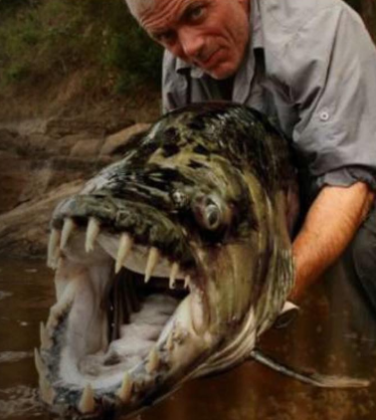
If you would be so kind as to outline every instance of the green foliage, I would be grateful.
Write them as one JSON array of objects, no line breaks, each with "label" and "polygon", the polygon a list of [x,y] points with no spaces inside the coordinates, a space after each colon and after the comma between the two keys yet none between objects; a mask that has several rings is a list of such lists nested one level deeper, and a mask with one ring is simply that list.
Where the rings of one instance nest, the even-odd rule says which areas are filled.
[{"label": "green foliage", "polygon": [[347,3],[359,13],[361,12],[361,2],[358,0],[346,0]]},{"label": "green foliage", "polygon": [[366,25],[368,30],[372,37],[375,42],[376,40],[376,2],[373,0],[346,0],[346,2],[360,14],[364,21]]},{"label": "green foliage", "polygon": [[[161,50],[149,40],[128,12],[123,0],[0,0],[0,93],[2,88],[12,86],[34,85],[41,81],[51,80],[51,83],[80,69],[89,70],[86,82],[90,88],[101,86],[105,89],[118,93],[127,92],[140,85],[150,85],[159,86],[161,75]],[[369,0],[346,0],[364,17],[372,35],[376,38],[376,6]]]},{"label": "green foliage", "polygon": [[25,6],[29,6],[32,4],[32,0],[0,0],[0,13],[4,13],[10,10],[14,10],[21,7]]},{"label": "green foliage", "polygon": [[161,50],[150,41],[129,14],[123,0],[0,0],[1,23],[0,28],[0,88],[14,84],[33,83],[48,78],[58,78],[80,69],[89,69],[97,83],[119,92],[123,92],[142,84],[159,84],[161,75],[160,70]]}]

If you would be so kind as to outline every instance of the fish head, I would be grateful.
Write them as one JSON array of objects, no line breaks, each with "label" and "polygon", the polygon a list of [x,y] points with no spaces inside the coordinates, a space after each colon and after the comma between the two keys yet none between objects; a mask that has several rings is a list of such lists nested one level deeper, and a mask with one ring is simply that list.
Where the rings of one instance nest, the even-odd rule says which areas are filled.
[{"label": "fish head", "polygon": [[[54,411],[71,418],[111,416],[118,414],[132,414],[169,394],[190,378],[226,369],[243,361],[254,347],[257,336],[271,324],[279,312],[291,285],[292,271],[289,240],[284,213],[283,189],[273,177],[274,163],[263,169],[255,160],[254,153],[264,160],[267,147],[258,145],[258,137],[265,128],[253,112],[243,107],[213,104],[192,107],[171,113],[155,124],[146,135],[128,143],[123,159],[107,168],[90,180],[78,195],[68,198],[58,205],[52,217],[48,262],[56,269],[55,280],[57,302],[51,309],[46,326],[41,326],[41,352],[35,352],[42,400]],[[246,143],[251,134],[257,138],[254,149]]]}]

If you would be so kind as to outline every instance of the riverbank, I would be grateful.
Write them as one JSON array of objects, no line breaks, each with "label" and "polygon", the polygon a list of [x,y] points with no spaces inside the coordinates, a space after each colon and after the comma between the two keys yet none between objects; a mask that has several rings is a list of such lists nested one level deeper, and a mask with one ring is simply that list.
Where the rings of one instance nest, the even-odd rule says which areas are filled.
[{"label": "riverbank", "polygon": [[42,115],[22,119],[16,118],[0,121],[0,256],[45,258],[50,218],[53,209],[60,200],[78,191],[84,182],[105,166],[121,158],[123,145],[134,135],[148,128],[150,122],[156,119],[159,114],[159,95],[150,93],[148,98],[139,96],[132,101],[104,101],[91,109],[76,114],[68,113],[61,115]]}]

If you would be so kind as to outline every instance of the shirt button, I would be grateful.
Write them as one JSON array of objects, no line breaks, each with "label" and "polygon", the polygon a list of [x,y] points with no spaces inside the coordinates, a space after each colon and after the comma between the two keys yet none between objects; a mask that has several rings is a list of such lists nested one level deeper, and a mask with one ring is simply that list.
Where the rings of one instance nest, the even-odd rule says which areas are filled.
[{"label": "shirt button", "polygon": [[329,119],[329,113],[327,111],[323,111],[320,113],[320,117],[321,121],[328,121]]}]

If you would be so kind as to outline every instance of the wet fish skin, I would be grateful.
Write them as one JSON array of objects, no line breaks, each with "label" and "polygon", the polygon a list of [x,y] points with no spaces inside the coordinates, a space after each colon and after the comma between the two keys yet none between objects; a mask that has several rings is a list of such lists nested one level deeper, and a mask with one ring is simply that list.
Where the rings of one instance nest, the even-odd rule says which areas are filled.
[{"label": "wet fish skin", "polygon": [[[190,378],[227,369],[240,363],[249,356],[261,334],[271,326],[282,309],[293,283],[293,267],[288,223],[289,217],[288,196],[296,194],[296,176],[286,140],[258,113],[243,106],[220,103],[194,104],[162,117],[145,136],[131,141],[125,149],[124,158],[104,170],[88,182],[81,193],[62,202],[55,210],[51,224],[54,233],[49,258],[51,265],[59,265],[55,278],[58,302],[51,311],[44,333],[45,341],[51,342],[50,348],[43,349],[37,363],[43,373],[43,389],[53,410],[67,416],[80,418],[83,414],[98,418],[112,413],[133,414],[154,401],[162,398]],[[110,281],[115,259],[135,271],[140,270],[138,256],[144,249],[158,250],[158,258],[151,264],[153,272],[168,278],[170,288],[175,286],[176,280],[189,278],[190,293],[177,308],[147,357],[129,371],[120,371],[121,379],[112,380],[92,378],[79,372],[79,361],[89,354],[107,350],[106,332],[107,308],[93,303],[102,300]],[[126,233],[131,239],[126,256],[117,257],[118,250],[111,248],[114,239]],[[86,305],[91,320],[84,331],[76,319],[80,313],[84,325]],[[128,319],[134,309],[128,302],[119,312],[125,311]],[[146,253],[141,264],[146,267],[148,259]]]}]

